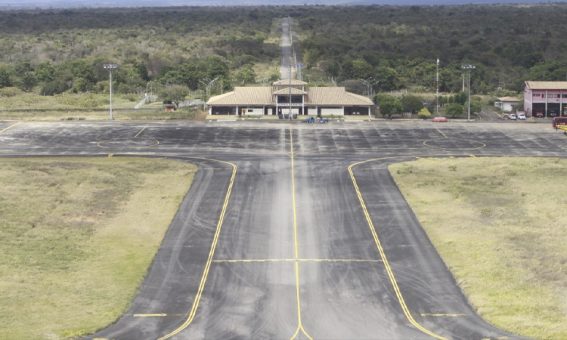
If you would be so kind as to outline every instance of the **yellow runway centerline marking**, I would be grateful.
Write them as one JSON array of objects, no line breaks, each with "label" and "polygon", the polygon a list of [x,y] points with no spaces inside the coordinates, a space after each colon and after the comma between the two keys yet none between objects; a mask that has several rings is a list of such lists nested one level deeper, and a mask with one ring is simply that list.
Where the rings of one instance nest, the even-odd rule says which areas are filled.
[{"label": "yellow runway centerline marking", "polygon": [[376,246],[382,260],[390,282],[394,291],[400,306],[406,318],[411,324],[422,332],[436,339],[447,339],[425,328],[415,320],[407,305],[400,289],[392,268],[389,262],[383,247],[378,236],[371,217],[353,171],[354,167],[361,164],[379,160],[387,158],[379,158],[353,163],[347,169],[354,187],[357,196]]},{"label": "yellow runway centerline marking", "polygon": [[7,131],[12,128],[20,124],[22,122],[17,122],[13,124],[1,130],[0,129],[0,134],[5,133],[3,132]]},{"label": "yellow runway centerline marking", "polygon": [[218,241],[222,228],[223,222],[231,195],[237,172],[237,168],[236,164],[224,161],[216,160],[217,161],[228,165],[232,167],[232,174],[230,178],[229,183],[219,218],[206,264],[205,265],[194,301],[186,319],[179,327],[167,334],[159,338],[159,340],[163,340],[168,339],[176,335],[188,327],[192,322],[195,316],[202,296],[213,259]]},{"label": "yellow runway centerline marking", "polygon": [[213,263],[276,263],[291,263],[295,262],[306,263],[369,263],[377,263],[382,262],[381,260],[363,259],[300,259],[289,258],[285,259],[221,259],[213,260]]},{"label": "yellow runway centerline marking", "polygon": [[294,245],[294,259],[296,260],[294,263],[296,287],[297,316],[298,325],[290,339],[296,339],[299,334],[302,333],[309,339],[314,340],[307,332],[302,324],[301,311],[300,281],[300,268],[299,261],[300,257],[299,255],[298,232],[297,221],[295,185],[295,174],[294,169],[295,165],[294,156],[293,133],[292,128],[289,129],[290,143],[291,176],[292,203],[293,221]]}]

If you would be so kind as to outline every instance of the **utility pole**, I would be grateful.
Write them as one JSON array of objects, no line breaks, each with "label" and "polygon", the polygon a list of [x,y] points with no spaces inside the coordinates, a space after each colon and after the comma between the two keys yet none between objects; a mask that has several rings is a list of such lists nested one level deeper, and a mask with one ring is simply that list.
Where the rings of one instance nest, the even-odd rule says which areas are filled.
[{"label": "utility pole", "polygon": [[109,94],[110,92],[109,99],[109,119],[113,121],[112,101],[112,71],[118,68],[118,64],[105,64],[104,63],[103,68],[109,71]]},{"label": "utility pole", "polygon": [[436,115],[438,115],[439,111],[439,62],[440,62],[439,58],[437,58],[436,67]]},{"label": "utility pole", "polygon": [[470,64],[464,64],[466,65],[462,65],[462,69],[466,71],[468,74],[468,100],[467,121],[470,121],[471,107],[471,71],[475,69],[475,66]]}]

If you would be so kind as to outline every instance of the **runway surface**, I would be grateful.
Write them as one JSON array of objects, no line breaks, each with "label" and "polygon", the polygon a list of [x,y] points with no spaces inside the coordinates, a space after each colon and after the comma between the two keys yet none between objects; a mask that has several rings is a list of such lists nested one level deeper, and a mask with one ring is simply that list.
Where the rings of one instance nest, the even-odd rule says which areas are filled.
[{"label": "runway surface", "polygon": [[0,122],[0,156],[95,155],[169,157],[196,163],[200,168],[131,307],[121,318],[91,337],[119,339],[153,339],[169,337],[183,339],[443,339],[516,338],[484,322],[469,305],[387,171],[388,164],[423,157],[542,156],[567,157],[567,138],[546,124],[518,124],[399,122],[332,123],[328,124],[220,122],[203,123],[181,122],[102,122],[20,123]]}]

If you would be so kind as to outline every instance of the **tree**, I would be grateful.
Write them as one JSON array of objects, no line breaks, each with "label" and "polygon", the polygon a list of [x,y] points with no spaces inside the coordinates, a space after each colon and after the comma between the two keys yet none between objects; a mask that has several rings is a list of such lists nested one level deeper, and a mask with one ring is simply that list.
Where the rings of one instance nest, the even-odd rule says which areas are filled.
[{"label": "tree", "polygon": [[445,109],[446,115],[452,118],[455,118],[463,115],[464,113],[464,106],[460,104],[456,103],[452,103],[447,105],[446,104]]},{"label": "tree", "polygon": [[12,83],[11,79],[10,74],[7,69],[3,68],[0,68],[0,88],[12,86]]},{"label": "tree", "polygon": [[402,112],[402,106],[399,98],[387,95],[376,95],[376,101],[378,104],[381,114],[386,117],[391,118],[393,114],[397,114]]},{"label": "tree", "polygon": [[251,84],[256,82],[256,75],[254,71],[250,65],[245,65],[240,71],[236,73],[235,78],[235,82],[240,85],[242,85]]},{"label": "tree", "polygon": [[37,79],[34,72],[33,71],[29,71],[24,73],[21,79],[20,88],[25,91],[31,91],[33,88],[37,83]]},{"label": "tree", "polygon": [[419,109],[418,117],[421,119],[429,119],[427,118],[431,117],[431,112],[425,107],[423,107],[420,111]]},{"label": "tree", "polygon": [[401,98],[401,104],[404,112],[410,112],[413,114],[417,113],[419,110],[423,108],[423,103],[421,98],[417,96],[411,95],[406,95]]},{"label": "tree", "polygon": [[189,93],[189,89],[185,86],[181,85],[170,85],[164,87],[159,93],[159,97],[164,101],[170,101],[176,103],[182,102]]}]

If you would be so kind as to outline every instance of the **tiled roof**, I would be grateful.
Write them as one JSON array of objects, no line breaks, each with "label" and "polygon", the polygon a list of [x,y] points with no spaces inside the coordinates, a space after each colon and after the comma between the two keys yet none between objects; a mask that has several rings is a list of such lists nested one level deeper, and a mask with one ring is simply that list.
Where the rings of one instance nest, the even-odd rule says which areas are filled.
[{"label": "tiled roof", "polygon": [[[273,94],[280,95],[289,95],[290,89],[290,87],[286,87],[288,88],[283,88],[279,90],[273,92]],[[291,87],[291,94],[294,95],[301,95],[306,94],[308,93],[299,89]]]},{"label": "tiled roof", "polygon": [[272,105],[272,91],[271,87],[235,87],[234,91],[211,97],[207,103],[209,105],[229,105],[227,106],[236,105]]},{"label": "tiled roof", "polygon": [[[346,91],[344,87],[313,87],[308,89],[306,98],[305,105],[318,106],[370,106],[374,105],[373,101],[366,97],[352,93]],[[212,97],[208,101],[207,105],[226,106],[246,105],[253,106],[262,106],[275,105],[273,98],[272,87],[236,87],[234,91]],[[273,93],[284,95],[289,94],[289,87]],[[301,90],[292,88],[292,94],[305,94]]]},{"label": "tiled roof", "polygon": [[303,81],[295,79],[290,79],[292,80],[286,79],[281,79],[283,80],[279,80],[273,83],[273,85],[278,86],[294,85],[307,85],[307,83]]},{"label": "tiled roof", "polygon": [[328,105],[349,106],[369,106],[374,105],[373,101],[366,97],[352,93],[346,91],[344,87],[313,87],[308,89],[308,96],[306,104],[313,105],[322,105],[330,106]]},{"label": "tiled roof", "polygon": [[567,90],[567,81],[526,81],[525,83],[527,88],[534,90]]}]

